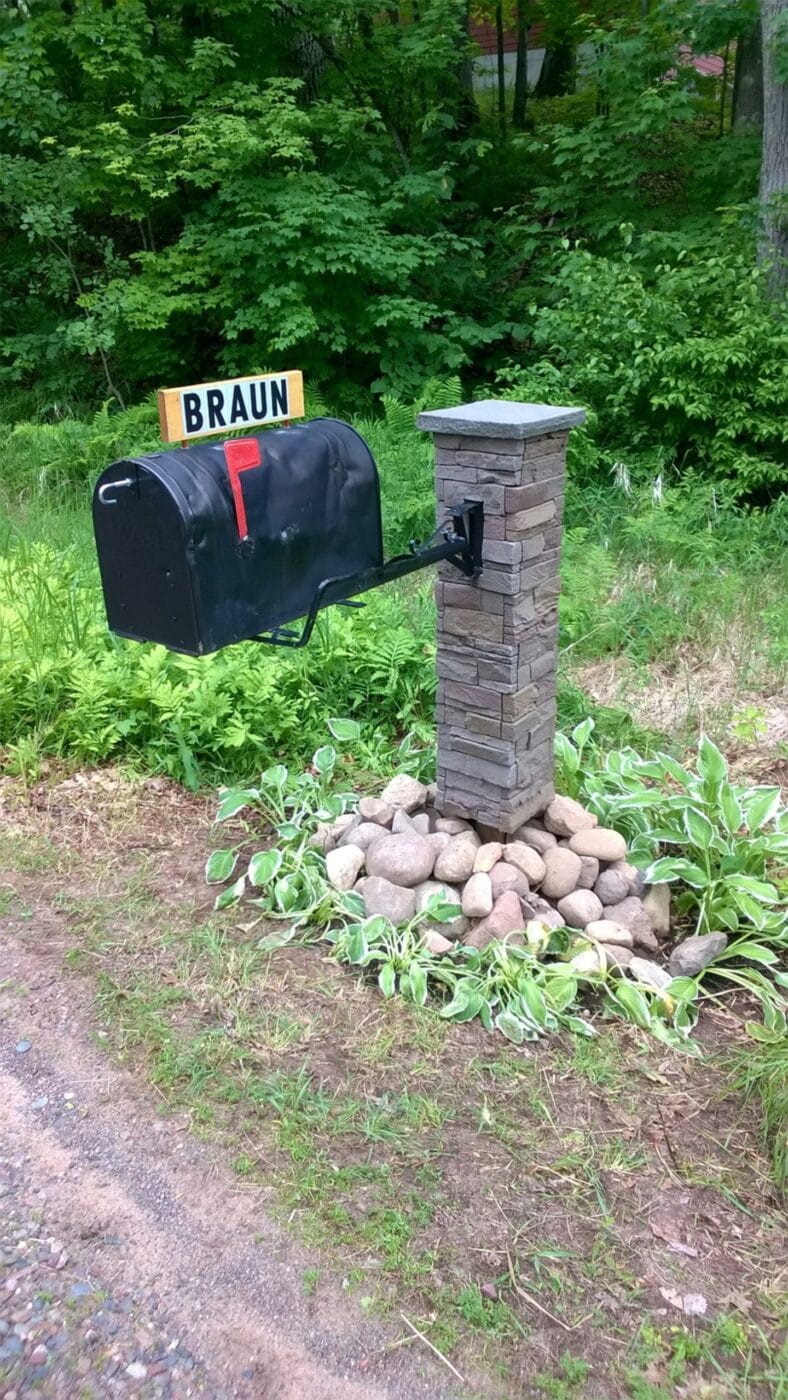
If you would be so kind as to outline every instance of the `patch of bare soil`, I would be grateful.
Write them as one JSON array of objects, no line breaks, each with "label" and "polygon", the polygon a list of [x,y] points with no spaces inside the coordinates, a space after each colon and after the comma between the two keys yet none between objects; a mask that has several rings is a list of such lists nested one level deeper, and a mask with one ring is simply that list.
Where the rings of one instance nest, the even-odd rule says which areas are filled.
[{"label": "patch of bare soil", "polygon": [[[21,1166],[23,1191],[41,1189],[47,1231],[56,1231],[77,1270],[114,1294],[154,1299],[163,1319],[159,1352],[176,1336],[192,1358],[201,1389],[148,1392],[250,1396],[475,1394],[653,1400],[680,1393],[759,1400],[775,1393],[777,1318],[785,1287],[784,1225],[751,1112],[728,1089],[714,1052],[736,1035],[736,1021],[718,1014],[704,1020],[705,1060],[687,1061],[620,1025],[591,1042],[559,1041],[516,1049],[475,1025],[453,1026],[394,1001],[329,962],[317,945],[258,953],[260,929],[214,913],[201,874],[210,845],[210,805],[160,781],[133,784],[106,770],[47,783],[30,793],[0,782],[0,888],[6,936],[0,1069],[5,1077],[4,1131]],[[120,1374],[137,1359],[124,1335],[118,1344]],[[426,1335],[446,1360],[434,1357],[409,1325]],[[149,1347],[136,1363],[158,1365]],[[370,1312],[397,1322],[373,1327]]]}]

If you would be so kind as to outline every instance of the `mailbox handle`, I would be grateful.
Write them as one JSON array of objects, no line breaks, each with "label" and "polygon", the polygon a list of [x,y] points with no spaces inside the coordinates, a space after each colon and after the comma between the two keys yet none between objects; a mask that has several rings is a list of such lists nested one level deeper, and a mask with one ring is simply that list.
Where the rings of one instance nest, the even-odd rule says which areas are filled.
[{"label": "mailbox handle", "polygon": [[107,492],[118,490],[132,486],[133,482],[131,478],[126,478],[116,481],[106,482],[99,487],[97,494],[99,502],[104,505],[113,505],[117,503],[116,498],[108,496]]}]

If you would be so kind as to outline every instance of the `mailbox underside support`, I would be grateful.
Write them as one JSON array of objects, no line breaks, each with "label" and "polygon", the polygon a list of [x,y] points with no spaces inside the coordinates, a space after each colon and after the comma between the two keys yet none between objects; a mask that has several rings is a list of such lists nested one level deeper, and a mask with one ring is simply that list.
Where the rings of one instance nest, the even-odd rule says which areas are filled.
[{"label": "mailbox underside support", "polygon": [[453,565],[468,579],[481,575],[484,521],[483,502],[466,500],[460,505],[451,507],[451,521],[446,521],[425,545],[411,542],[409,553],[395,557],[379,566],[354,574],[329,578],[322,581],[316,591],[300,634],[283,627],[250,639],[262,643],[294,649],[305,647],[310,640],[319,610],[335,604],[342,604],[360,594],[445,560]]}]

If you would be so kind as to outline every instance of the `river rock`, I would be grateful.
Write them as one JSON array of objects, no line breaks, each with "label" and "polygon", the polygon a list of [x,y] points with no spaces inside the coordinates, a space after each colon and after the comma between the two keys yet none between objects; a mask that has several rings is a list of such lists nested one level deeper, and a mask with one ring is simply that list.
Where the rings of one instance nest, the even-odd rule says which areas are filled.
[{"label": "river rock", "polygon": [[350,813],[346,813],[336,818],[332,824],[330,829],[333,842],[337,844],[350,826],[359,824],[359,819],[358,815]]},{"label": "river rock", "polygon": [[412,832],[416,829],[413,821],[404,808],[398,808],[394,812],[391,824],[391,832],[394,834],[400,834]]},{"label": "river rock", "polygon": [[576,889],[582,868],[580,856],[568,848],[556,846],[545,852],[543,858],[546,871],[541,883],[542,894],[548,898],[557,901]]},{"label": "river rock", "polygon": [[632,895],[614,905],[604,907],[603,912],[604,919],[613,921],[629,929],[633,936],[633,942],[653,952],[658,951],[658,944],[651,927],[649,918],[645,911],[641,900]]},{"label": "river rock", "polygon": [[557,928],[565,926],[566,921],[557,909],[540,896],[531,894],[526,900],[520,900],[525,912],[527,906],[527,914],[526,921],[531,918],[535,918],[551,930]]},{"label": "river rock", "polygon": [[416,907],[417,912],[423,912],[432,897],[437,897],[443,902],[460,906],[461,902],[461,894],[457,889],[440,880],[428,879],[415,887]]},{"label": "river rock", "polygon": [[642,898],[646,888],[642,871],[627,861],[623,860],[614,862],[609,866],[610,870],[621,874],[627,883],[627,893],[632,896]]},{"label": "river rock", "polygon": [[604,906],[616,904],[627,897],[629,893],[629,883],[622,870],[612,866],[600,873],[593,887],[594,891]]},{"label": "river rock", "polygon": [[513,890],[506,890],[497,898],[489,916],[474,926],[464,939],[467,945],[477,948],[483,948],[492,941],[521,930],[524,926],[519,897]]},{"label": "river rock", "polygon": [[352,888],[365,862],[365,851],[352,843],[329,851],[326,855],[326,871],[329,882],[336,889],[344,892]]},{"label": "river rock", "polygon": [[412,918],[416,911],[416,896],[414,890],[397,885],[379,876],[369,876],[358,881],[355,889],[362,895],[366,916],[382,915],[387,918],[395,925],[405,922]]},{"label": "river rock", "polygon": [[588,923],[585,928],[585,933],[596,941],[609,945],[615,945],[629,948],[633,947],[633,936],[630,930],[622,925],[606,919],[598,919]]},{"label": "river rock", "polygon": [[415,889],[417,912],[423,912],[431,898],[437,896],[442,902],[458,906],[458,912],[455,918],[449,921],[428,920],[422,927],[427,931],[436,931],[448,939],[455,941],[463,937],[470,925],[467,917],[461,913],[461,892],[439,880],[427,880]]},{"label": "river rock", "polygon": [[482,872],[475,872],[469,879],[465,885],[462,895],[462,912],[469,918],[486,918],[491,912],[494,904],[492,882],[488,873]]},{"label": "river rock", "polygon": [[594,828],[598,819],[575,800],[565,796],[556,796],[546,809],[543,815],[544,824],[547,831],[559,837],[571,837],[582,830]]},{"label": "river rock", "polygon": [[475,857],[481,843],[474,832],[466,831],[451,837],[449,843],[439,854],[435,863],[435,878],[455,883],[462,883],[468,879],[473,872]]},{"label": "river rock", "polygon": [[525,898],[531,893],[528,881],[524,874],[514,866],[502,861],[495,865],[489,873],[492,885],[494,899],[498,898],[503,892],[510,890]]},{"label": "river rock", "polygon": [[522,842],[533,848],[542,855],[549,849],[557,844],[557,837],[550,832],[546,831],[541,828],[529,825],[525,825],[517,830],[514,834],[514,839]]},{"label": "river rock", "polygon": [[502,858],[503,846],[497,841],[483,843],[478,849],[474,859],[473,873],[488,873]]},{"label": "river rock", "polygon": [[597,947],[582,947],[572,954],[567,970],[588,974],[595,974],[603,971],[604,955]]},{"label": "river rock", "polygon": [[670,973],[675,977],[693,977],[711,963],[727,948],[728,936],[722,932],[713,932],[708,934],[692,936],[684,940],[674,948],[670,956],[669,967]]},{"label": "river rock", "polygon": [[392,806],[378,798],[372,797],[363,797],[359,802],[358,813],[364,821],[373,822],[381,826],[390,827],[395,811]]},{"label": "river rock", "polygon": [[599,862],[596,858],[588,856],[581,856],[581,874],[578,883],[578,888],[591,890],[595,883],[599,873]]},{"label": "river rock", "polygon": [[372,845],[367,854],[367,870],[370,875],[379,875],[395,884],[412,888],[426,880],[432,875],[435,864],[435,853],[428,838],[414,832],[394,835],[386,835]]},{"label": "river rock", "polygon": [[324,853],[331,849],[334,844],[334,839],[332,833],[332,827],[330,823],[319,822],[314,831],[308,839],[308,845]]},{"label": "river rock", "polygon": [[590,889],[577,889],[558,901],[558,909],[568,926],[578,928],[585,928],[587,924],[600,919],[602,912],[602,905]]},{"label": "river rock", "polygon": [[671,975],[659,965],[648,959],[634,956],[629,963],[629,973],[639,981],[661,992],[669,986],[672,979]]},{"label": "river rock", "polygon": [[365,852],[374,844],[388,835],[386,828],[372,822],[362,822],[349,828],[337,844],[339,849],[353,843]]},{"label": "river rock", "polygon": [[603,949],[608,968],[610,972],[620,976],[631,963],[635,955],[629,947],[607,943],[600,945]]},{"label": "river rock", "polygon": [[643,897],[643,906],[651,922],[653,930],[658,937],[665,937],[670,933],[671,915],[671,889],[669,884],[665,882],[650,886]]},{"label": "river rock", "polygon": [[625,859],[627,852],[626,839],[619,833],[606,827],[598,827],[588,830],[581,830],[571,836],[569,843],[570,849],[580,856],[592,856],[601,861],[610,862]]},{"label": "river rock", "polygon": [[437,860],[437,855],[447,846],[451,838],[447,833],[435,831],[429,834],[426,838],[435,853]]},{"label": "river rock", "polygon": [[435,830],[452,836],[473,830],[471,823],[464,819],[456,818],[447,818],[439,817],[435,823]]},{"label": "river rock", "polygon": [[435,929],[428,929],[425,940],[425,945],[430,952],[437,955],[442,955],[450,951],[454,945],[451,940],[446,937]]},{"label": "river rock", "polygon": [[513,865],[525,875],[531,887],[538,886],[544,878],[546,869],[544,860],[538,851],[524,843],[519,841],[510,841],[503,847],[503,858],[506,863]]},{"label": "river rock", "polygon": [[381,800],[395,810],[402,809],[409,813],[424,805],[427,799],[427,790],[426,786],[408,774],[401,773],[392,778],[381,793]]},{"label": "river rock", "polygon": [[412,814],[411,821],[413,828],[422,835],[426,836],[430,834],[430,818],[426,812],[420,812]]}]

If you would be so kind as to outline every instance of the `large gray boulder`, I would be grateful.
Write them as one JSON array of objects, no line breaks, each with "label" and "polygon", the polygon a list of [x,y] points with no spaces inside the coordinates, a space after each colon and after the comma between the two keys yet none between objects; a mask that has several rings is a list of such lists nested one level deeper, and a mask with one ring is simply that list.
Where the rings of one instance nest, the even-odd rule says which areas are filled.
[{"label": "large gray boulder", "polygon": [[673,949],[669,962],[669,969],[673,977],[694,977],[726,950],[728,938],[724,932],[713,932],[708,934],[692,936],[684,940]]},{"label": "large gray boulder", "polygon": [[398,885],[412,888],[426,880],[432,875],[435,864],[435,850],[427,838],[415,832],[392,835],[386,835],[372,845],[367,854],[367,870],[370,875],[380,876]]},{"label": "large gray boulder", "polygon": [[568,797],[557,795],[544,812],[543,820],[546,830],[558,837],[567,838],[582,830],[596,826],[597,818],[576,801]]},{"label": "large gray boulder", "polygon": [[566,847],[556,846],[545,852],[543,856],[545,872],[541,885],[541,891],[544,896],[553,900],[559,900],[577,888],[582,869],[580,856]]},{"label": "large gray boulder", "polygon": [[358,881],[355,889],[362,895],[366,916],[382,915],[396,925],[406,922],[412,918],[416,911],[416,898],[414,890],[397,885],[379,876],[369,876]]}]

